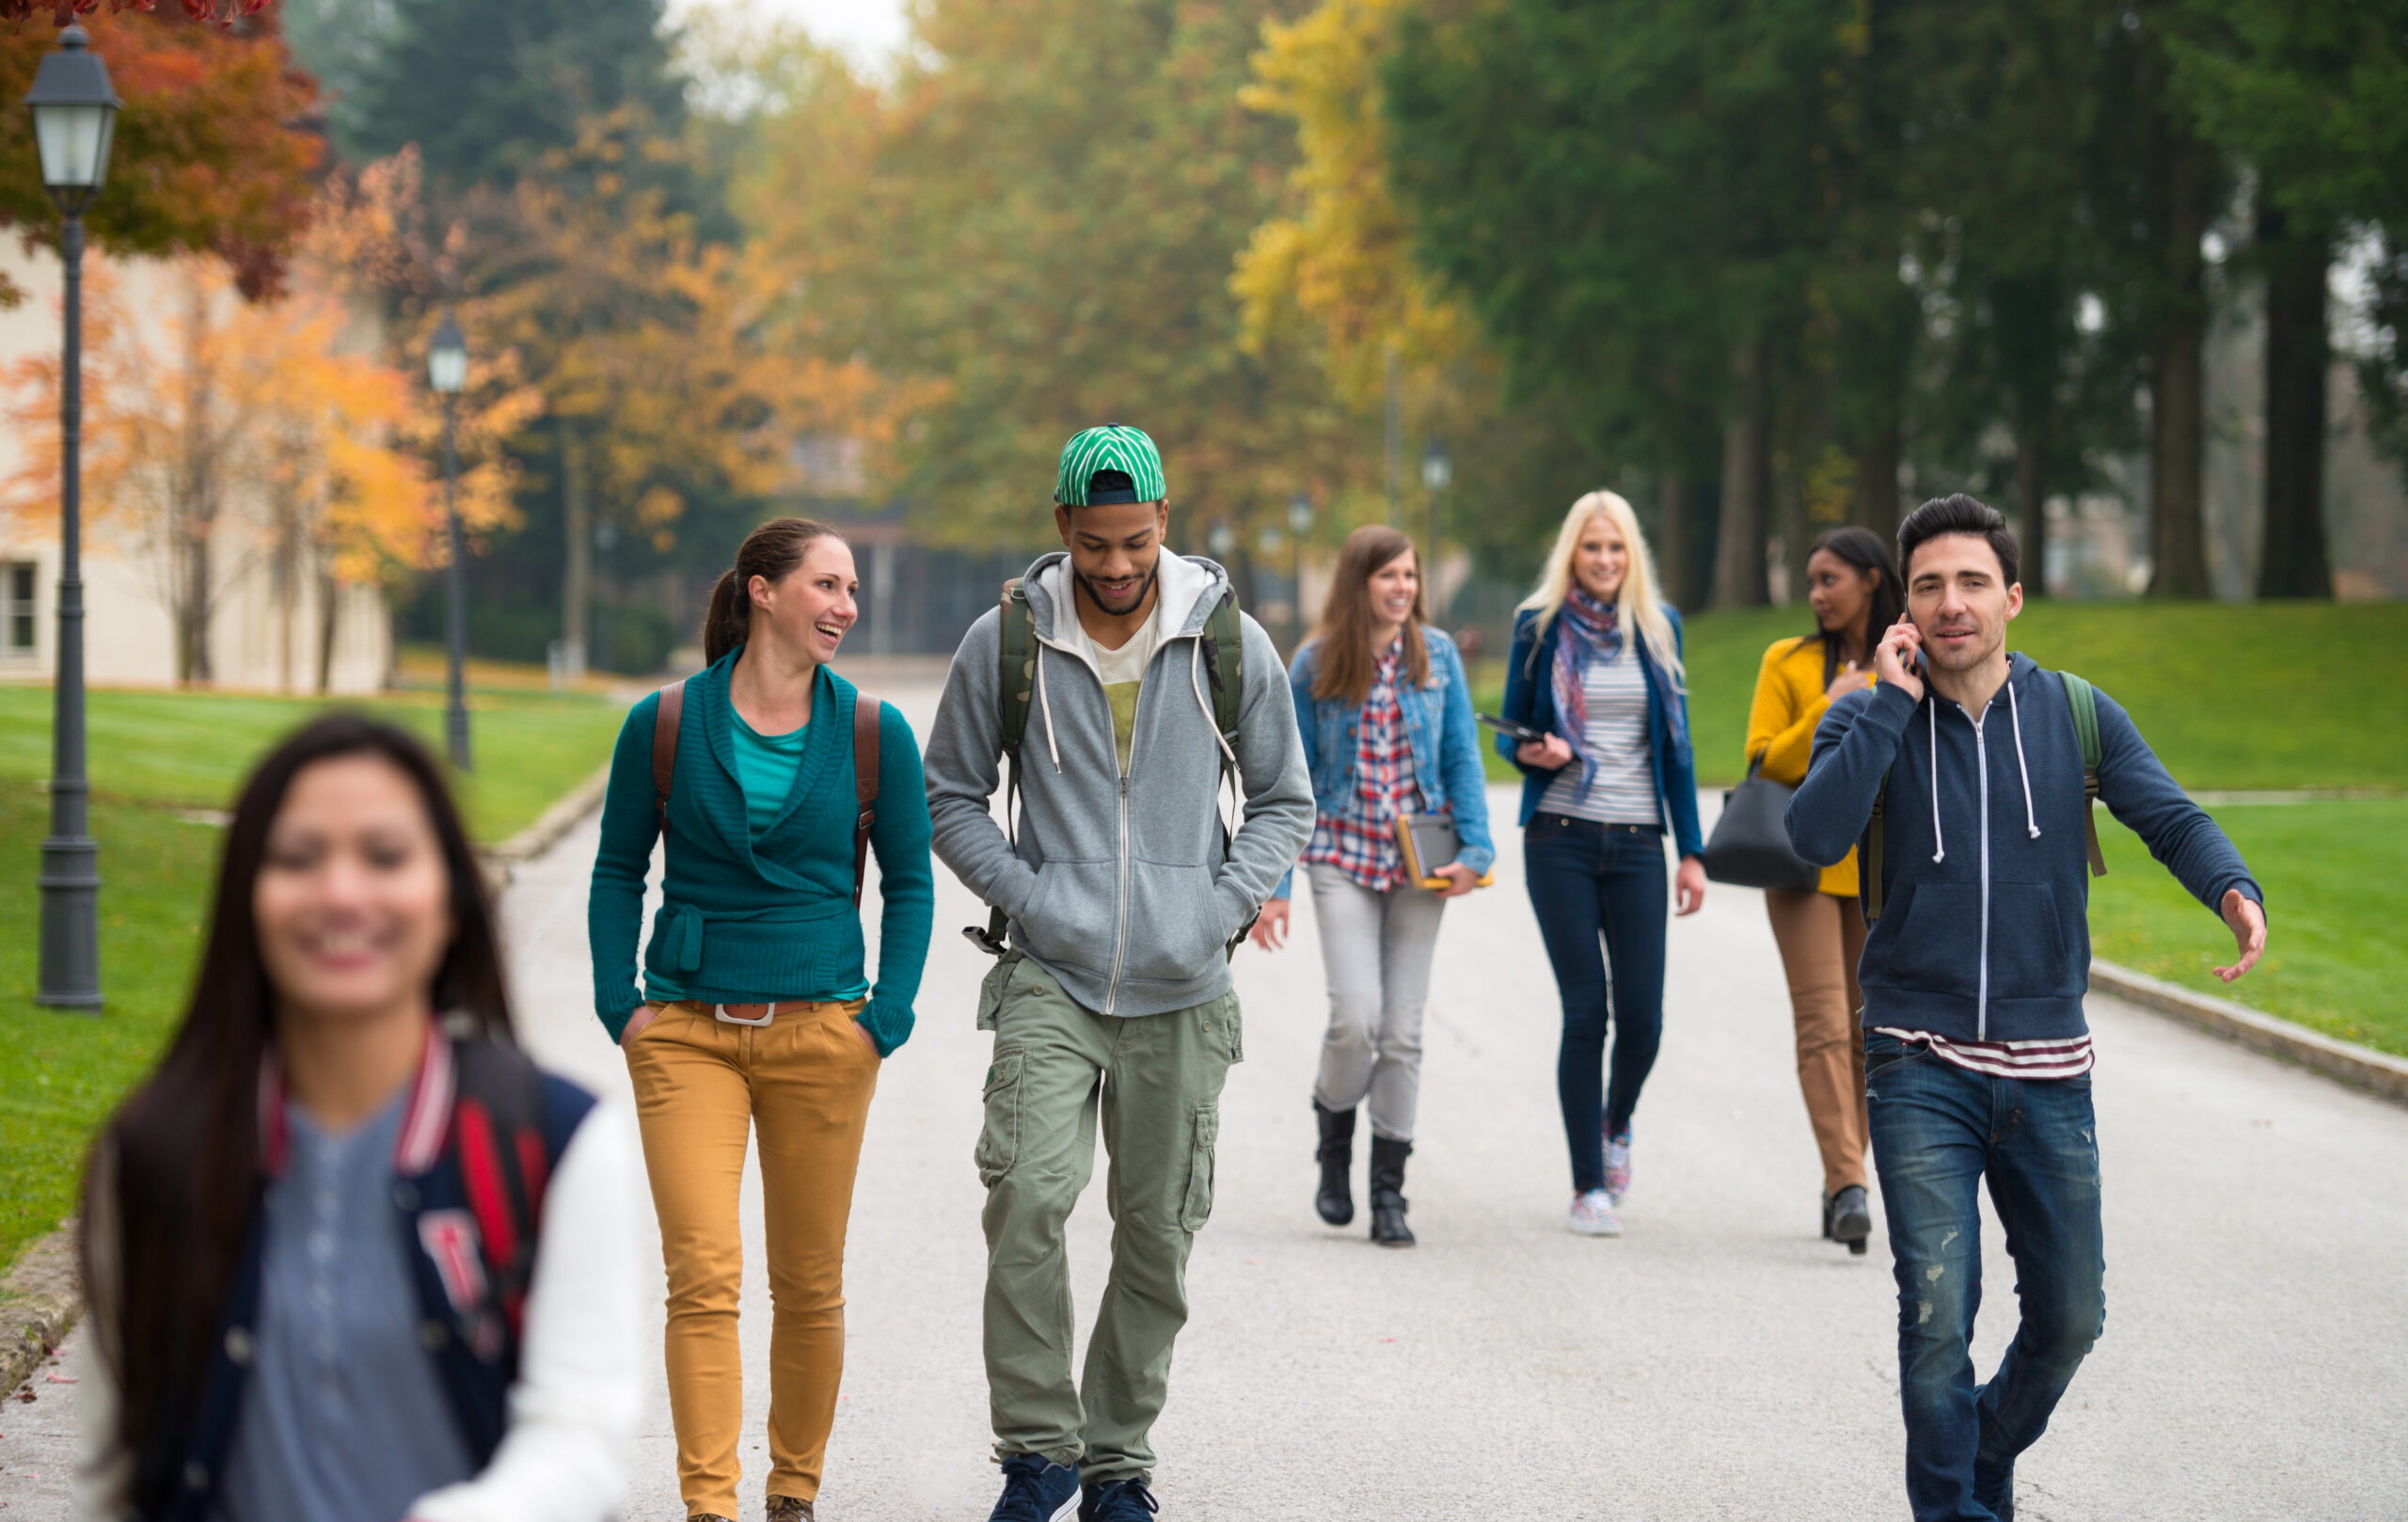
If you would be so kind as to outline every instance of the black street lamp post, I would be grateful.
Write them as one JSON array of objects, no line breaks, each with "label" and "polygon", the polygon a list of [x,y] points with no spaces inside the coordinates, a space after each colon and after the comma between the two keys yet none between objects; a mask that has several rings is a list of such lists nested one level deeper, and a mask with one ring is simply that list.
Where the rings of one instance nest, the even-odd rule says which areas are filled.
[{"label": "black street lamp post", "polygon": [[466,382],[467,356],[463,336],[448,309],[430,344],[428,364],[431,387],[441,396],[449,563],[447,570],[447,701],[446,730],[450,761],[463,773],[471,769],[469,721],[465,704],[465,544],[456,498],[455,402]]},{"label": "black street lamp post", "polygon": [[80,576],[81,271],[85,239],[82,214],[103,182],[119,104],[103,60],[88,49],[88,37],[79,25],[62,31],[57,49],[44,57],[24,101],[33,118],[44,183],[65,216],[62,237],[64,329],[61,400],[61,563],[57,610],[51,832],[41,845],[40,958],[37,1004],[94,1012],[102,1007],[97,938],[98,847],[88,829],[82,584]]},{"label": "black street lamp post", "polygon": [[1427,443],[1421,463],[1422,481],[1428,495],[1428,538],[1421,554],[1421,578],[1429,616],[1434,621],[1443,619],[1443,610],[1436,606],[1435,579],[1440,548],[1441,500],[1451,481],[1452,460],[1446,444],[1434,438]]},{"label": "black street lamp post", "polygon": [[1301,489],[1292,494],[1289,507],[1289,520],[1292,547],[1293,591],[1291,600],[1292,647],[1301,644],[1305,635],[1304,589],[1305,543],[1314,528],[1315,511],[1310,496]]}]

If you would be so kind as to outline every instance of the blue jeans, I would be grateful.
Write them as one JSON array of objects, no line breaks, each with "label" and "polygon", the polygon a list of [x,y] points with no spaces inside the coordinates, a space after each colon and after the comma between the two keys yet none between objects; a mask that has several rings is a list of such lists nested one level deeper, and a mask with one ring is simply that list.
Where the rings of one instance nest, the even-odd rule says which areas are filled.
[{"label": "blue jeans", "polygon": [[[1526,882],[1561,997],[1562,1022],[1557,1078],[1576,1194],[1604,1187],[1603,1135],[1626,1132],[1642,1086],[1656,1058],[1661,1036],[1668,894],[1661,831],[1648,827],[1599,824],[1542,812],[1526,827]],[[1614,1033],[1609,1086],[1602,1079],[1609,1007]]]},{"label": "blue jeans", "polygon": [[[2103,1260],[2099,1174],[2089,1075],[2035,1082],[1991,1077],[1956,1067],[1918,1046],[1868,1031],[1865,1039],[1870,1136],[1900,1292],[1899,1348],[1908,1496],[1916,1522],[1989,1522],[2010,1490],[2014,1459],[2039,1438],[2076,1370],[2103,1329]],[[1994,1375],[1975,1385],[1968,1348],[1980,1299],[1981,1243],[1976,1187],[1985,1178],[2016,1269],[2021,1322]]]}]

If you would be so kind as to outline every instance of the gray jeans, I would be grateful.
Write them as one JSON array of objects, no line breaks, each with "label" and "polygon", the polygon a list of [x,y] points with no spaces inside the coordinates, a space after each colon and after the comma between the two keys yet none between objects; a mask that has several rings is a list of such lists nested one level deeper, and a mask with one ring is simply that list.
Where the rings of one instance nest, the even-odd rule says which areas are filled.
[{"label": "gray jeans", "polygon": [[1331,1005],[1315,1092],[1315,1099],[1329,1111],[1350,1111],[1368,1098],[1370,1125],[1376,1135],[1410,1142],[1417,1112],[1424,1016],[1435,940],[1446,901],[1435,893],[1407,885],[1384,893],[1366,889],[1328,864],[1313,864],[1308,872]]}]

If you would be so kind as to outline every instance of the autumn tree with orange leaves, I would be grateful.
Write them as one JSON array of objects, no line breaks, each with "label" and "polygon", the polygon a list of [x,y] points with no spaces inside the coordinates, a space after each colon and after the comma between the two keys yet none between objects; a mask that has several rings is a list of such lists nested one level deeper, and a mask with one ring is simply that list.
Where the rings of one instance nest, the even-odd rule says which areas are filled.
[{"label": "autumn tree with orange leaves", "polygon": [[[323,144],[308,123],[316,104],[316,87],[292,62],[272,12],[260,12],[254,0],[236,0],[234,10],[213,14],[209,0],[190,0],[183,11],[101,10],[84,0],[74,6],[122,101],[105,186],[86,214],[87,231],[96,251],[124,254],[212,253],[230,269],[243,294],[257,299],[279,289],[288,258],[305,225]],[[0,224],[45,244],[55,240],[59,218],[42,185],[29,114],[17,107],[41,60],[56,45],[55,30],[23,19],[55,8],[24,0],[0,0],[0,15],[18,20],[0,31]],[[0,278],[0,303],[21,295]]]}]

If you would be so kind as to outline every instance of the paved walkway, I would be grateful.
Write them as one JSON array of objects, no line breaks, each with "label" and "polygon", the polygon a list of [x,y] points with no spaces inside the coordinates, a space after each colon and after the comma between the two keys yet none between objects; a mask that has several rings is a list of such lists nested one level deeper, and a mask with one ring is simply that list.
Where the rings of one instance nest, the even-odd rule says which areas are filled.
[{"label": "paved walkway", "polygon": [[[1418,1249],[1386,1253],[1313,1217],[1308,1092],[1324,1003],[1309,912],[1284,954],[1240,953],[1249,1061],[1233,1071],[1226,1099],[1215,1218],[1198,1242],[1190,1276],[1195,1308],[1157,1438],[1165,1516],[1180,1519],[1903,1517],[1891,1283],[1883,1244],[1860,1260],[1816,1239],[1818,1171],[1792,1070],[1786,1000],[1758,895],[1716,887],[1703,914],[1672,925],[1664,1053],[1639,1116],[1636,1184],[1620,1241],[1576,1240],[1560,1227],[1569,1183],[1551,1083],[1558,1007],[1508,829],[1496,888],[1451,907],[1437,965],[1412,1196]],[[2393,1519],[2408,1509],[2408,1114],[2105,999],[2093,999],[2110,1269],[2107,1333],[2020,1480],[2026,1522],[2142,1518]],[[992,1500],[978,1333],[981,1194],[970,1164],[988,1039],[973,1028],[973,990],[986,963],[954,930],[984,915],[941,869],[937,933],[915,1037],[888,1066],[873,1114],[849,1245],[851,1359],[821,1508],[828,1522],[977,1522]],[[507,900],[521,1021],[537,1053],[624,1103],[625,1071],[590,1015],[583,910],[592,823],[521,873]],[[47,1480],[18,1489],[20,1471],[67,1420],[71,1387],[46,1387],[39,1403],[0,1412],[0,1491],[11,1517],[62,1515]],[[657,1391],[639,1443],[628,1518],[678,1517],[665,1396]],[[1083,1314],[1102,1286],[1107,1224],[1099,1185],[1072,1221]],[[1987,1372],[2013,1324],[2012,1273],[1993,1229],[1979,1356]],[[757,1252],[748,1266],[745,1332],[752,1409],[766,1402],[766,1285]],[[932,693],[903,705],[924,729]],[[2202,949],[2221,932],[2201,914]]]}]

